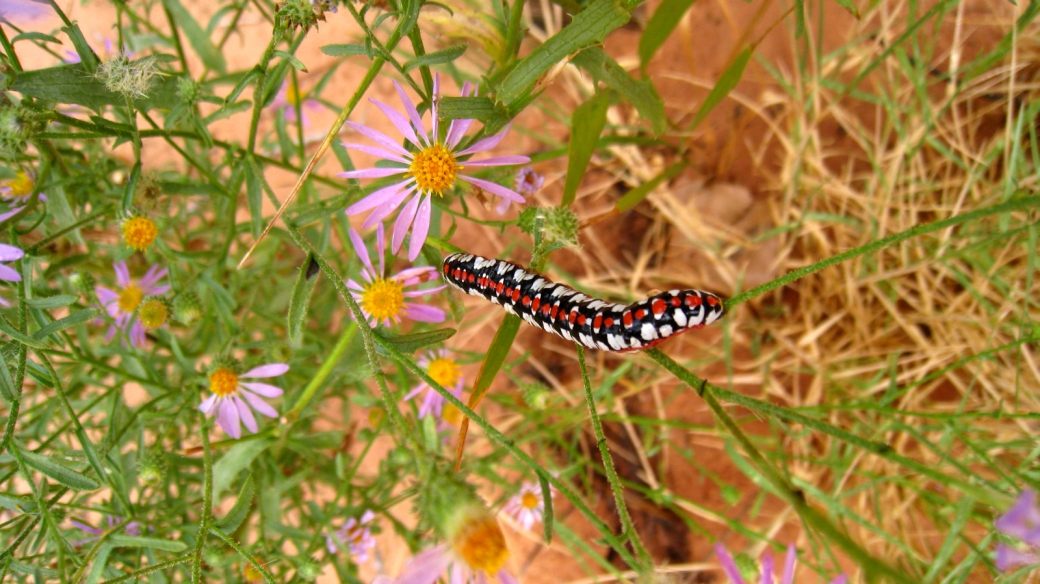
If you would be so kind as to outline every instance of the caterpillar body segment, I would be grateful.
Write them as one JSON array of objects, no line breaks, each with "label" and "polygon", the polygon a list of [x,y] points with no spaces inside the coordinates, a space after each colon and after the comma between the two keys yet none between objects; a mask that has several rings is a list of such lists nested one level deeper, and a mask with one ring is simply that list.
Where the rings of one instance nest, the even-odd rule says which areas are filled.
[{"label": "caterpillar body segment", "polygon": [[515,263],[457,252],[446,257],[442,265],[442,274],[447,282],[467,294],[481,296],[523,319],[530,324],[589,348],[622,352],[649,348],[683,332],[711,324],[724,314],[723,300],[714,294],[698,290],[669,290],[628,305],[613,303],[589,297],[565,285],[556,283]]}]

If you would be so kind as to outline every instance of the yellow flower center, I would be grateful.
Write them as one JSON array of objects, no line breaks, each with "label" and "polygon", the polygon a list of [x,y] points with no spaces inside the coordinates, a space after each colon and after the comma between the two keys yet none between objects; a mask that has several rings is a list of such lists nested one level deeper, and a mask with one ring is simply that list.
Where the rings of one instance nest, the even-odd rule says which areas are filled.
[{"label": "yellow flower center", "polygon": [[149,329],[155,329],[165,324],[168,317],[168,310],[166,304],[159,300],[149,300],[142,305],[140,309],[139,316],[142,324]]},{"label": "yellow flower center", "polygon": [[504,565],[509,555],[503,533],[496,520],[491,515],[479,515],[468,519],[459,529],[453,538],[451,544],[454,551],[471,569],[482,571],[489,575],[496,575]]},{"label": "yellow flower center", "polygon": [[34,186],[34,181],[23,171],[19,171],[14,179],[8,181],[7,185],[10,189],[10,197],[26,197],[32,193]]},{"label": "yellow flower center", "polygon": [[409,171],[405,176],[414,176],[420,191],[431,192],[440,196],[446,190],[454,185],[457,173],[463,168],[457,164],[454,154],[438,142],[416,154],[409,167]]},{"label": "yellow flower center", "polygon": [[441,416],[442,420],[452,426],[458,426],[462,419],[462,415],[460,410],[452,404],[446,403],[443,408]]},{"label": "yellow flower center", "polygon": [[122,234],[127,246],[138,251],[143,251],[149,247],[158,235],[158,229],[155,222],[145,217],[133,217],[125,221],[122,226]]},{"label": "yellow flower center", "polygon": [[461,372],[457,363],[452,359],[443,357],[439,357],[431,361],[427,371],[429,376],[436,382],[443,387],[447,388],[454,387],[461,376]]},{"label": "yellow flower center", "polygon": [[287,86],[285,98],[289,106],[296,107],[301,101],[301,93],[295,82],[290,81]]},{"label": "yellow flower center", "polygon": [[366,285],[362,298],[362,306],[368,313],[378,320],[382,320],[400,315],[403,310],[404,304],[403,286],[395,280],[378,279]]},{"label": "yellow flower center", "polygon": [[131,283],[120,292],[118,299],[118,306],[122,312],[131,313],[137,309],[143,298],[143,291],[135,284]]},{"label": "yellow flower center", "polygon": [[210,381],[210,391],[221,398],[232,394],[236,392],[238,388],[238,377],[234,372],[227,368],[222,367],[211,373],[209,377]]},{"label": "yellow flower center", "polygon": [[[252,564],[247,562],[243,568],[243,576],[250,582],[260,582],[264,580],[263,574]],[[258,563],[262,563],[262,559],[255,555],[254,558]]]},{"label": "yellow flower center", "polygon": [[540,498],[533,493],[529,492],[525,492],[521,497],[521,504],[524,508],[529,509],[533,509],[537,508],[540,502]]}]

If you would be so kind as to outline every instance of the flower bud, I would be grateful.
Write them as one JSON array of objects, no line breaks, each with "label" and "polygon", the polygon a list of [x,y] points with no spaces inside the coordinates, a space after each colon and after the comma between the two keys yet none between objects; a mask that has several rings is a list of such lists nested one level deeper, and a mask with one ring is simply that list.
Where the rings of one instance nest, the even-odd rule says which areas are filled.
[{"label": "flower bud", "polygon": [[184,325],[190,326],[196,323],[202,317],[202,305],[199,297],[194,291],[187,291],[180,294],[174,299],[172,313],[175,320]]}]

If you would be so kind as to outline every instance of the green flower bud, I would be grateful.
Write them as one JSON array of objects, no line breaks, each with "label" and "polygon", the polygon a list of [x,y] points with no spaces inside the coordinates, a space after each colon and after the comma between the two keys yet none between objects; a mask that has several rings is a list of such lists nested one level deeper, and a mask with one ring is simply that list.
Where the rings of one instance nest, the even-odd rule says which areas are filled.
[{"label": "green flower bud", "polygon": [[199,297],[194,291],[187,291],[178,295],[173,302],[173,316],[175,320],[187,326],[191,326],[197,322],[202,316],[202,305]]},{"label": "green flower bud", "polygon": [[322,571],[320,562],[312,557],[305,557],[297,559],[297,573],[300,578],[305,581],[314,581],[320,575]]}]

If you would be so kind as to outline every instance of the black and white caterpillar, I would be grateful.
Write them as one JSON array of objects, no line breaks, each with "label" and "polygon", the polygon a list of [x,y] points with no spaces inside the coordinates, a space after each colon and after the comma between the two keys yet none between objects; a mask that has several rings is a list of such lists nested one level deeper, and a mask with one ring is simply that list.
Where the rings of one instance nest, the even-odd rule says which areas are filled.
[{"label": "black and white caterpillar", "polygon": [[442,272],[446,281],[467,294],[479,296],[498,304],[533,325],[589,348],[611,351],[630,351],[650,348],[677,334],[713,323],[724,314],[723,300],[710,292],[688,289],[663,292],[629,305],[616,304],[589,297],[567,286],[555,283],[512,262],[455,252],[443,260]]}]

